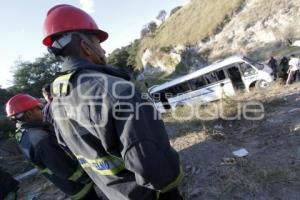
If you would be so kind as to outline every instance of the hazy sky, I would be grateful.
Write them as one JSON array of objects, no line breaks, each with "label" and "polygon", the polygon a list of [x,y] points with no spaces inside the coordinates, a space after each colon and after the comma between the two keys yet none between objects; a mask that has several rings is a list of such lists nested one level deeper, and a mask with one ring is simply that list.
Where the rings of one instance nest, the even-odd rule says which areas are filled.
[{"label": "hazy sky", "polygon": [[169,13],[172,8],[189,2],[189,0],[129,0],[125,1],[119,0],[65,0],[12,0],[4,1],[1,2],[0,15],[0,42],[0,86],[7,87],[12,80],[11,75],[12,67],[17,59],[33,61],[36,58],[41,56],[46,52],[46,48],[41,43],[43,36],[42,26],[47,12],[51,7],[57,4],[69,4],[80,7],[90,13],[100,28],[108,32],[110,36],[108,40],[102,44],[104,48],[108,53],[116,48],[124,46],[130,43],[133,39],[138,38],[143,25],[149,22],[155,18],[160,10],[164,9]]}]

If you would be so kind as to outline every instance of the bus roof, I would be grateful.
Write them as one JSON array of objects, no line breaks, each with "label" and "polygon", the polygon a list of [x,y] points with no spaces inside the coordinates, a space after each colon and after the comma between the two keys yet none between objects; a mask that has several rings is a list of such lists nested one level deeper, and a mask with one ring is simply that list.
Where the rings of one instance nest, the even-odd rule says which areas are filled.
[{"label": "bus roof", "polygon": [[242,61],[245,61],[243,56],[238,55],[234,55],[236,56],[229,57],[223,60],[217,61],[208,66],[202,68],[196,71],[191,73],[177,78],[170,81],[164,83],[155,87],[151,87],[149,90],[150,93],[156,92],[172,86],[186,81],[197,77],[208,73],[219,69],[224,67],[225,66]]}]

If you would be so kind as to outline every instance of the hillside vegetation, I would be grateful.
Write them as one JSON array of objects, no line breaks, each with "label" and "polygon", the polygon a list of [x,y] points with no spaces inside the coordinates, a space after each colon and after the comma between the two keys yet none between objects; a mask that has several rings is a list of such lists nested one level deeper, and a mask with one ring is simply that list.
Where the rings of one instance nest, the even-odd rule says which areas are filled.
[{"label": "hillside vegetation", "polygon": [[[268,59],[270,55],[280,56],[290,54],[294,49],[290,48],[288,41],[292,41],[300,38],[299,20],[300,16],[300,1],[296,0],[219,0],[212,1],[207,0],[190,0],[192,1],[169,17],[155,32],[141,39],[137,53],[137,62],[140,67],[147,68],[147,63],[156,69],[170,73],[174,72],[178,66],[184,64],[186,68],[196,69],[216,60],[235,54],[242,54],[251,57],[256,60],[264,61]],[[193,53],[193,59],[186,61],[186,52],[191,48],[198,53]],[[178,60],[174,54],[182,58]],[[201,58],[197,62],[197,57]]]},{"label": "hillside vegetation", "polygon": [[222,24],[224,20],[228,18],[237,10],[241,7],[245,0],[229,0],[231,1],[217,0],[213,1],[209,0],[192,0],[192,1],[173,15],[161,26],[159,28],[154,36],[146,37],[142,40],[141,45],[141,49],[146,48],[156,48],[170,46],[174,46],[178,44],[190,44],[195,43],[204,38],[215,33],[218,27]]}]

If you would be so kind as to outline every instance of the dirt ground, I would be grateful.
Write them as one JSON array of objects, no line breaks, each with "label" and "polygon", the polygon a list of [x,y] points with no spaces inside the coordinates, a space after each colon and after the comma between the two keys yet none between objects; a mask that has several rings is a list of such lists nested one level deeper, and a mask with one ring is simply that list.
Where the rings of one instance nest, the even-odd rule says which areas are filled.
[{"label": "dirt ground", "polygon": [[[265,117],[258,121],[244,120],[228,120],[216,119],[208,121],[194,120],[178,121],[169,117],[165,118],[167,130],[170,135],[172,145],[180,154],[182,165],[186,174],[185,179],[180,188],[186,200],[197,200],[201,199],[210,200],[224,199],[263,200],[296,200],[300,198],[300,85],[293,85],[288,88],[282,87],[278,88],[271,94],[263,93],[258,95],[265,108]],[[43,199],[47,200],[54,199],[66,199],[62,193],[39,174],[24,181],[21,185],[21,189],[19,193],[20,199]],[[0,143],[0,167],[15,175],[33,168],[19,153],[13,140],[2,141]],[[232,152],[244,147],[249,153],[247,157],[240,158],[235,157]],[[249,94],[249,98],[255,98],[255,94]]]},{"label": "dirt ground", "polygon": [[[295,200],[300,199],[300,89],[299,84],[289,88],[282,87],[276,90],[275,95],[264,94],[262,99],[265,110],[265,117],[258,121],[240,120],[230,121],[217,119],[213,121],[205,123],[198,123],[198,131],[196,121],[191,121],[189,126],[185,121],[183,125],[173,124],[168,125],[169,130],[175,130],[179,127],[186,126],[194,130],[191,132],[185,128],[180,132],[184,135],[172,139],[173,146],[180,154],[182,163],[185,168],[186,174],[186,178],[181,188],[187,200],[210,199],[241,199],[246,200],[250,199],[263,200],[269,199],[280,200]],[[235,157],[232,152],[241,148],[245,148],[249,152],[248,156],[241,158]]]}]

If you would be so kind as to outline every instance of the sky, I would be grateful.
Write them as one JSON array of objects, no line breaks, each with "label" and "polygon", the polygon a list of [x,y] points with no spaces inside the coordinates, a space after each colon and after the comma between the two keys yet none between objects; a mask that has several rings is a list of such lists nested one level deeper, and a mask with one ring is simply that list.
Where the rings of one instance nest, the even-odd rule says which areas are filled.
[{"label": "sky", "polygon": [[12,83],[12,70],[17,60],[28,61],[33,61],[37,58],[43,56],[47,51],[41,42],[43,38],[43,24],[47,11],[56,4],[69,4],[83,9],[91,15],[97,23],[99,28],[109,33],[109,39],[101,44],[105,50],[109,53],[115,49],[129,44],[130,42],[139,37],[142,27],[147,23],[154,20],[160,10],[166,10],[168,14],[174,7],[187,4],[190,0],[129,0],[125,1],[119,0],[64,0],[12,0],[6,1],[2,0],[0,10],[0,66],[0,86],[4,88],[9,87]]}]

